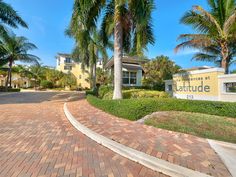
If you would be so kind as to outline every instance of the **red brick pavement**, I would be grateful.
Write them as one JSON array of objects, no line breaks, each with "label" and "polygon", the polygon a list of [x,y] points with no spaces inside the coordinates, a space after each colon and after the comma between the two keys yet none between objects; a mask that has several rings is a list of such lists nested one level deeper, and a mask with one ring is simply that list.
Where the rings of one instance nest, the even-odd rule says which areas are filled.
[{"label": "red brick pavement", "polygon": [[115,117],[115,116],[108,114],[92,106],[84,99],[77,100],[73,102],[68,103],[68,109],[77,120],[84,125],[89,128],[96,132],[105,136],[115,141],[137,150],[144,152],[148,154],[162,159],[181,166],[186,167],[190,169],[196,170],[209,175],[222,177],[231,176],[229,172],[219,157],[211,147],[205,139],[199,138],[194,136],[155,128]]},{"label": "red brick pavement", "polygon": [[63,111],[63,99],[69,95],[63,95],[65,96],[54,97],[53,101],[46,101],[41,103],[21,104],[10,104],[0,105],[0,177],[13,177],[17,176],[22,177],[48,176],[52,177],[57,176],[66,176],[71,177],[75,176],[92,177],[140,177],[165,176],[165,175],[155,172],[116,154],[91,140],[76,130],[68,121],[65,117]]}]

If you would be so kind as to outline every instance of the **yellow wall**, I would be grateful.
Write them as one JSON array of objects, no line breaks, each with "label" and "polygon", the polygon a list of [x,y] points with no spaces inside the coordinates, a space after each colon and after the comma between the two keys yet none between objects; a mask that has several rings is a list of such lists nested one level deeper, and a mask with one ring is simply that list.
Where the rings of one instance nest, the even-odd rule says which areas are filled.
[{"label": "yellow wall", "polygon": [[63,73],[67,73],[70,71],[68,70],[64,70],[64,66],[72,66],[72,70],[70,72],[75,75],[75,76],[77,79],[77,86],[84,88],[90,88],[90,84],[88,80],[89,76],[88,68],[85,68],[85,72],[84,73],[81,67],[81,64],[79,63],[74,63],[76,62],[70,63],[64,63],[64,59],[65,59],[64,57],[60,57],[60,65],[57,65],[57,70],[60,71],[65,72]]},{"label": "yellow wall", "polygon": [[215,70],[216,71],[209,72],[205,72],[204,74],[204,70],[201,74],[201,70],[198,74],[198,72],[189,72],[181,74],[174,75],[173,80],[173,90],[175,94],[191,95],[208,96],[218,96],[219,94],[218,81],[218,76],[224,74],[224,72]]}]

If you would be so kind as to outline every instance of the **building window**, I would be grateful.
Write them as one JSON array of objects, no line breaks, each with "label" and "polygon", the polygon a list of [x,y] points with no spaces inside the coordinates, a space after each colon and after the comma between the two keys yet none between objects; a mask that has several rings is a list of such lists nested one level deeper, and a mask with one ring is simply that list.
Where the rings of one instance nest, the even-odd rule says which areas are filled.
[{"label": "building window", "polygon": [[72,66],[64,66],[64,70],[72,70]]},{"label": "building window", "polygon": [[167,90],[168,88],[168,91],[172,92],[172,85],[168,85]]},{"label": "building window", "polygon": [[130,84],[132,84],[136,85],[137,81],[136,72],[130,72]]},{"label": "building window", "polygon": [[66,58],[65,61],[65,63],[72,63],[72,62],[71,58]]},{"label": "building window", "polygon": [[226,92],[229,93],[236,93],[236,82],[233,82],[229,83],[225,83]]},{"label": "building window", "polygon": [[123,72],[123,84],[126,85],[136,85],[137,83],[137,73],[135,72]]},{"label": "building window", "polygon": [[123,72],[123,84],[129,84],[129,72]]}]

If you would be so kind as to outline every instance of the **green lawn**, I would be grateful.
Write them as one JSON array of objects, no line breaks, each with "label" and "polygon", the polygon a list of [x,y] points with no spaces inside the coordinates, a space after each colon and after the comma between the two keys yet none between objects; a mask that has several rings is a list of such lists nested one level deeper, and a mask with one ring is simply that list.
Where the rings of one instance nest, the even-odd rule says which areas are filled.
[{"label": "green lawn", "polygon": [[164,129],[190,134],[206,138],[213,139],[230,142],[236,143],[236,119],[232,118],[224,117],[220,116],[210,115],[199,113],[182,112],[174,111],[170,111],[168,112],[161,112],[152,116],[150,117],[152,118],[145,120],[145,124]]}]

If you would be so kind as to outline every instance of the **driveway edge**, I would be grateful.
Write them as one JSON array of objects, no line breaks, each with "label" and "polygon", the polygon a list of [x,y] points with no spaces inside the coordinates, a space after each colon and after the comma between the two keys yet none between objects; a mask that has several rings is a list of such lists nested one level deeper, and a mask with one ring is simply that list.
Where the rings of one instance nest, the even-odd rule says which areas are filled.
[{"label": "driveway edge", "polygon": [[122,156],[128,159],[138,163],[144,166],[153,170],[170,176],[181,177],[209,177],[209,175],[196,171],[180,166],[171,163],[161,159],[159,159],[144,153],[123,145],[103,136],[89,129],[77,121],[69,111],[67,107],[67,103],[65,103],[64,106],[64,112],[67,118],[74,127],[79,131],[84,134],[91,139],[100,144],[104,146]]},{"label": "driveway edge", "polygon": [[208,142],[210,145],[215,151],[219,156],[225,165],[226,166],[233,177],[236,177],[236,165],[235,167],[236,161],[236,144],[224,142],[213,140],[208,139]]}]

